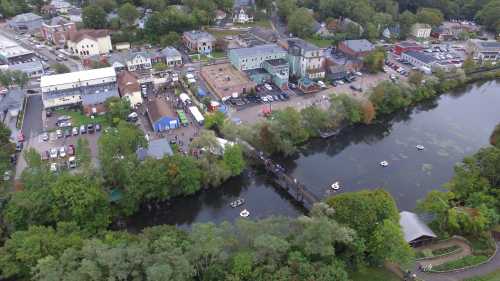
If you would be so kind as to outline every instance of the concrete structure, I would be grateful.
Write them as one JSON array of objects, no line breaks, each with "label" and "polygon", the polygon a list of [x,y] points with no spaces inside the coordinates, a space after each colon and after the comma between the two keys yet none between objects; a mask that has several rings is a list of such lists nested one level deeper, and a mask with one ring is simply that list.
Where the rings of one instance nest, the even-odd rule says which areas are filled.
[{"label": "concrete structure", "polygon": [[8,22],[9,27],[19,32],[31,32],[38,31],[41,27],[43,22],[43,18],[40,16],[33,13],[23,13],[25,14],[21,14],[17,15],[10,20]]},{"label": "concrete structure", "polygon": [[210,88],[220,99],[225,100],[229,98],[234,94],[241,95],[248,93],[255,88],[256,84],[255,82],[251,81],[242,73],[229,64],[215,64],[217,65],[204,66],[201,70],[201,75],[202,77]]},{"label": "concrete structure", "polygon": [[338,46],[338,50],[343,53],[347,56],[353,58],[362,58],[370,53],[375,50],[375,49],[374,45],[367,40],[365,39],[360,39],[358,40],[347,40],[340,42]]},{"label": "concrete structure", "polygon": [[45,41],[56,46],[61,48],[65,47],[70,32],[76,32],[76,23],[72,22],[61,17],[55,17],[43,23],[41,29],[42,36],[44,37]]},{"label": "concrete structure", "polygon": [[264,45],[260,45],[248,48],[232,49],[229,52],[229,58],[232,65],[241,71],[245,71],[249,76],[251,80],[259,84],[265,82],[265,73],[269,74],[271,79],[276,85],[282,89],[287,89],[288,87],[289,65],[287,61],[287,52],[276,44],[268,44]]},{"label": "concrete structure", "polygon": [[294,76],[298,78],[320,79],[325,77],[325,67],[324,69],[325,59],[323,50],[301,39],[298,38],[294,39],[287,39],[285,47],[288,52],[288,61],[290,64],[290,76]]},{"label": "concrete structure", "polygon": [[249,23],[254,21],[254,14],[253,7],[247,6],[238,6],[233,8],[233,23],[244,24]]},{"label": "concrete structure", "polygon": [[137,157],[139,161],[143,161],[147,158],[150,157],[158,160],[163,158],[166,156],[171,156],[173,155],[173,151],[167,139],[163,138],[159,138],[161,139],[151,140],[148,145],[148,148],[139,148],[136,152]]},{"label": "concrete structure", "polygon": [[400,55],[405,52],[412,51],[419,52],[424,50],[424,47],[421,45],[415,42],[407,41],[397,42],[394,48],[394,52],[398,55]]},{"label": "concrete structure", "polygon": [[15,70],[19,70],[25,73],[30,77],[38,77],[43,75],[44,71],[43,66],[39,59],[33,52],[22,47],[15,42],[1,35],[0,36],[0,64],[4,65],[8,69]]},{"label": "concrete structure", "polygon": [[419,218],[415,213],[404,211],[400,212],[400,220],[399,222],[402,229],[404,235],[404,239],[412,246],[417,246],[421,244],[434,239],[437,238],[436,234],[421,220]]},{"label": "concrete structure", "polygon": [[208,54],[212,52],[216,39],[210,33],[202,31],[198,31],[192,30],[194,31],[187,31],[183,33],[182,39],[186,47],[191,51],[197,53],[204,54]]},{"label": "concrete structure", "polygon": [[83,58],[84,57],[103,54],[107,54],[112,50],[112,46],[110,36],[108,30],[92,30],[86,29],[69,33],[69,40],[67,41],[67,45],[70,52],[74,54]]},{"label": "concrete structure", "polygon": [[416,38],[419,39],[426,39],[430,37],[431,31],[431,27],[429,24],[417,23],[413,25],[411,29],[411,35]]},{"label": "concrete structure", "polygon": [[182,65],[182,56],[180,52],[176,49],[174,47],[168,46],[161,50],[162,59],[165,64],[170,67],[179,66],[177,65]]},{"label": "concrete structure", "polygon": [[146,104],[146,111],[150,122],[154,131],[157,132],[167,131],[168,130],[178,128],[180,123],[177,114],[171,105],[167,104],[166,99],[162,98],[154,98],[149,100]]},{"label": "concrete structure", "polygon": [[0,122],[4,122],[7,116],[17,117],[22,107],[22,104],[25,97],[25,91],[18,89],[10,89],[7,93],[0,95]]},{"label": "concrete structure", "polygon": [[130,71],[139,71],[148,70],[152,68],[152,62],[151,60],[152,54],[148,52],[144,51],[142,52],[130,52],[125,55],[126,59],[125,64],[126,62],[127,69]]},{"label": "concrete structure", "polygon": [[76,105],[94,105],[103,103],[109,98],[114,96],[118,97],[116,73],[113,67],[102,68],[75,72],[46,76],[42,76],[40,85],[42,93],[42,99],[45,108],[49,108]]},{"label": "concrete structure", "polygon": [[472,39],[467,42],[466,50],[468,54],[472,55],[475,59],[495,61],[500,60],[500,42],[494,41],[487,41]]},{"label": "concrete structure", "polygon": [[432,69],[437,61],[437,59],[436,58],[432,56],[422,52],[409,51],[401,54],[401,59],[408,62],[412,65],[416,67],[420,68],[424,67],[430,70]]},{"label": "concrete structure", "polygon": [[136,107],[143,103],[143,99],[142,98],[140,85],[138,81],[138,77],[134,74],[128,71],[121,71],[117,76],[117,80],[118,90],[121,97],[128,100],[132,108]]}]

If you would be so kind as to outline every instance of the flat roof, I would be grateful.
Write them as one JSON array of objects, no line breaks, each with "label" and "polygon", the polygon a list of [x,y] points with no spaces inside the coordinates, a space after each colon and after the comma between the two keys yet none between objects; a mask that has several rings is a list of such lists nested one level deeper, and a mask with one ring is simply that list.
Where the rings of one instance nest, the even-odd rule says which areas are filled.
[{"label": "flat roof", "polygon": [[436,61],[438,60],[434,57],[427,54],[421,52],[410,51],[402,53],[405,54],[414,58],[422,62],[427,63],[431,63]]},{"label": "flat roof", "polygon": [[259,45],[252,47],[247,48],[231,49],[230,52],[240,57],[251,56],[260,55],[264,55],[277,53],[281,53],[286,54],[286,51],[280,47],[276,44],[267,44],[263,45]]},{"label": "flat roof", "polygon": [[40,87],[42,88],[49,87],[66,84],[79,82],[93,80],[101,78],[116,77],[116,73],[114,67],[107,67],[105,68],[94,69],[75,72],[45,76],[41,77]]}]

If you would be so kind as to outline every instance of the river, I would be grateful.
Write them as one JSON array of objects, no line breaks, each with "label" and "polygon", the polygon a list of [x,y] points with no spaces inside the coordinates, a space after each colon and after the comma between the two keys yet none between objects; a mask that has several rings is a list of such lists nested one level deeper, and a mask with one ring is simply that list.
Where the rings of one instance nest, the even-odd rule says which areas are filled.
[{"label": "river", "polygon": [[[382,187],[393,195],[400,209],[411,210],[416,206],[416,201],[424,197],[427,192],[433,189],[439,189],[452,177],[454,165],[480,148],[488,145],[489,137],[494,128],[500,121],[500,80],[475,84],[421,104],[415,108],[389,116],[369,126],[357,126],[343,131],[339,136],[326,140],[312,140],[294,157],[276,160],[286,168],[288,173],[299,180],[320,197],[331,195],[328,187],[335,181],[339,181],[343,187],[340,193]],[[250,211],[250,217],[254,219],[263,218],[274,215],[298,216],[304,211],[286,196],[273,187],[266,175],[249,169],[242,176],[232,179],[219,188],[201,192],[193,196],[177,199],[169,204],[150,211],[142,210],[128,220],[128,228],[132,231],[159,224],[173,224],[184,228],[196,222],[213,222],[232,221],[239,218],[240,208],[233,209],[228,204],[240,197],[247,199],[244,207]],[[389,162],[389,167],[382,167],[378,164],[384,160]],[[420,144],[426,148],[421,151],[417,150],[415,146]]]}]

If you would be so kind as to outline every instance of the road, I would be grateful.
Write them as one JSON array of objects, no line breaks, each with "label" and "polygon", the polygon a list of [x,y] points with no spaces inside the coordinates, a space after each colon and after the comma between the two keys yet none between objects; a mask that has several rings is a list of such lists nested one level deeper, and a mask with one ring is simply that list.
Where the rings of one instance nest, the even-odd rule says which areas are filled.
[{"label": "road", "polygon": [[26,107],[24,113],[24,120],[22,129],[24,134],[27,139],[31,139],[39,134],[43,131],[42,114],[42,107],[43,109],[42,99],[41,95],[29,95],[27,98]]}]

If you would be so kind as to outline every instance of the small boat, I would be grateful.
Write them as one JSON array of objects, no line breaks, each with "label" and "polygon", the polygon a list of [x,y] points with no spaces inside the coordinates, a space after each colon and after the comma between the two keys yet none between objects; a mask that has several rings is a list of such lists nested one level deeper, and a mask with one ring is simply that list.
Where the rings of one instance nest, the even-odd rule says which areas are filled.
[{"label": "small boat", "polygon": [[381,161],[380,164],[381,166],[386,167],[390,164],[386,161]]},{"label": "small boat", "polygon": [[251,214],[250,213],[247,209],[244,209],[244,210],[240,212],[240,216],[243,217],[247,217]]},{"label": "small boat", "polygon": [[339,190],[341,187],[339,182],[337,181],[335,182],[331,185],[331,188],[334,190]]},{"label": "small boat", "polygon": [[416,148],[419,150],[424,150],[424,146],[422,145],[416,145]]},{"label": "small boat", "polygon": [[238,207],[244,204],[245,202],[246,201],[242,198],[238,199],[230,203],[230,206],[234,208]]}]

